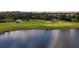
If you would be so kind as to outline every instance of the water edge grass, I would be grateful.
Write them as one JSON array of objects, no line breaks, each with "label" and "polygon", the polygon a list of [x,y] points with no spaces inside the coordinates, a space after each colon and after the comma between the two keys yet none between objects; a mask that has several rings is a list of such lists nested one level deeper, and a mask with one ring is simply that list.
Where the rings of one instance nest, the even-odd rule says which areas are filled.
[{"label": "water edge grass", "polygon": [[0,24],[0,32],[10,31],[19,30],[24,30],[37,29],[51,29],[49,30],[54,29],[76,29],[74,28],[78,29],[79,27],[79,22],[69,22],[57,21],[55,22],[42,20],[35,20],[31,21],[28,22],[26,21],[22,21],[22,23],[11,22],[1,23]]}]

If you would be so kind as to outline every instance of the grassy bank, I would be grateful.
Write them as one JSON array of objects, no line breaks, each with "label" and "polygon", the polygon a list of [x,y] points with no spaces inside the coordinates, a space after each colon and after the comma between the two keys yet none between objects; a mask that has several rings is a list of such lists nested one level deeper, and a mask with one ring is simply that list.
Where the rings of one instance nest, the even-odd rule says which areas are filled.
[{"label": "grassy bank", "polygon": [[68,29],[79,28],[79,23],[77,22],[66,22],[58,21],[54,22],[41,20],[36,20],[32,21],[28,21],[30,22],[24,21],[20,22],[22,23],[9,22],[4,23],[0,23],[0,32],[8,31],[15,30],[21,30],[34,29]]}]

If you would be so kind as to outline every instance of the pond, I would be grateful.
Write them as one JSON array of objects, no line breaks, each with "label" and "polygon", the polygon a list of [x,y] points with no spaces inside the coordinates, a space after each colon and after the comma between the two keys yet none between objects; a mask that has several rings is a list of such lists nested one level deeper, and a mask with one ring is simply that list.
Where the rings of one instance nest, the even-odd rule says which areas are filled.
[{"label": "pond", "polygon": [[8,32],[0,33],[0,48],[79,48],[79,29],[71,29],[67,30],[24,30],[12,31]]}]

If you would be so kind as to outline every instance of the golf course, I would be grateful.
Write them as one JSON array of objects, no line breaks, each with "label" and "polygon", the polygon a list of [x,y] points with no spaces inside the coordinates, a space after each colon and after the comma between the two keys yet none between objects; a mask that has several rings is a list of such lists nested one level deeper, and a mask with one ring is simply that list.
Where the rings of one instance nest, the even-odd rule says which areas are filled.
[{"label": "golf course", "polygon": [[0,23],[0,32],[10,31],[19,30],[24,30],[37,29],[75,29],[79,28],[79,22],[73,22],[59,21],[54,21],[56,22],[42,20],[32,20],[30,21],[22,21],[19,23],[14,22],[10,22]]}]

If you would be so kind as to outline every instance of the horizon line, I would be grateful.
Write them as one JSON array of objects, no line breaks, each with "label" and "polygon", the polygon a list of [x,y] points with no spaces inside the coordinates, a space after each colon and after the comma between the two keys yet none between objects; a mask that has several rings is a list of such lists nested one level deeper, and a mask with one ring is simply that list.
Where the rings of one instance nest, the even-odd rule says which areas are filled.
[{"label": "horizon line", "polygon": [[39,13],[42,12],[53,13],[79,13],[79,11],[21,11],[17,10],[19,11],[0,11],[1,12],[35,12]]}]

